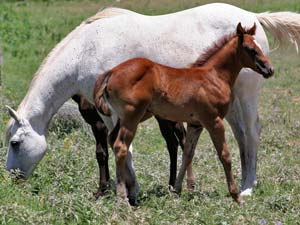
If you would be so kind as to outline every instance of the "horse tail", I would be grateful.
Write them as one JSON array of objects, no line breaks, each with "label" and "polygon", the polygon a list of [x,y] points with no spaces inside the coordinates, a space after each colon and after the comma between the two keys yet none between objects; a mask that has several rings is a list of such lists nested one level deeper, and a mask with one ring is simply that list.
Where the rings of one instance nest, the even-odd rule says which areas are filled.
[{"label": "horse tail", "polygon": [[105,99],[105,95],[108,96],[107,92],[106,94],[106,89],[108,81],[112,73],[112,71],[110,70],[101,75],[100,75],[95,84],[94,93],[94,99],[97,110],[102,114],[107,116],[111,116],[111,112],[107,103]]},{"label": "horse tail", "polygon": [[282,47],[288,43],[291,42],[295,47],[297,52],[298,52],[298,48],[300,41],[300,15],[299,13],[289,12],[277,12],[273,13],[267,12],[263,12],[265,13],[260,13],[256,14],[257,19],[258,19],[261,24],[274,38],[277,43],[277,48]]}]

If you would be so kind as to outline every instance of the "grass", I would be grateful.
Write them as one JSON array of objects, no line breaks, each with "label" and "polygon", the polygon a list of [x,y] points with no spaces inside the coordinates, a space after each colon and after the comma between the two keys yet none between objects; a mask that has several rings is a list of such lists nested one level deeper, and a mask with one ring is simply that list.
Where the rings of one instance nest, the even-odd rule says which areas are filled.
[{"label": "grass", "polygon": [[[134,158],[136,170],[141,189],[139,194],[140,206],[135,208],[117,202],[113,191],[103,198],[96,201],[92,196],[97,187],[98,172],[94,152],[94,139],[84,131],[74,127],[68,134],[56,129],[50,131],[48,141],[50,151],[41,162],[30,179],[24,183],[17,183],[5,172],[6,148],[4,140],[0,140],[0,224],[222,224],[299,224],[300,212],[300,100],[300,63],[299,56],[288,52],[272,54],[272,61],[276,67],[276,76],[266,82],[261,94],[259,109],[263,126],[260,148],[258,154],[258,172],[259,182],[253,196],[247,199],[243,208],[234,203],[228,195],[223,170],[206,132],[202,136],[197,148],[194,164],[197,181],[196,192],[192,194],[184,190],[180,198],[172,194],[167,189],[169,158],[155,121],[150,120],[140,126],[134,142],[135,149]],[[31,79],[42,60],[53,47],[60,40],[85,18],[95,13],[98,8],[109,5],[115,5],[135,10],[142,13],[155,14],[171,12],[205,3],[211,1],[173,1],[169,0],[157,1],[75,1],[9,1],[0,3],[0,35],[4,57],[2,84],[0,97],[1,101],[0,133],[4,133],[4,127],[8,118],[2,105],[9,104],[15,107],[19,104],[25,94]],[[268,10],[288,10],[299,11],[300,7],[298,1],[286,0],[279,1],[261,0],[253,2],[242,0],[226,1],[256,12]],[[240,173],[238,147],[229,128],[227,129],[227,137],[233,157],[234,172],[239,183]],[[111,172],[114,172],[114,163],[112,155],[110,161]]]}]

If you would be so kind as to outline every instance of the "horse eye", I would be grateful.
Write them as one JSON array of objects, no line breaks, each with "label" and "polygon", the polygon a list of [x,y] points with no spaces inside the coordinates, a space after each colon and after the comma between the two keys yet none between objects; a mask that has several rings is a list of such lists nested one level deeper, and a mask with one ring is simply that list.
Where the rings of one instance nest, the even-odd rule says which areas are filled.
[{"label": "horse eye", "polygon": [[248,53],[249,54],[252,56],[253,56],[257,55],[257,51],[253,48],[246,48],[246,50]]},{"label": "horse eye", "polygon": [[18,141],[11,141],[10,143],[12,147],[16,147],[19,146],[20,142]]}]

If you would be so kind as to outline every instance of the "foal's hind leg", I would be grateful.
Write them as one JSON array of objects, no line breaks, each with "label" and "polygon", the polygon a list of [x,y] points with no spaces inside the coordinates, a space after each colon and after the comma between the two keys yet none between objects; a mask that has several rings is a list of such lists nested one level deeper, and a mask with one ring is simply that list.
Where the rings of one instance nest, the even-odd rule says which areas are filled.
[{"label": "foal's hind leg", "polygon": [[229,151],[228,151],[226,142],[225,137],[225,131],[223,122],[221,118],[216,118],[213,124],[205,124],[205,127],[208,131],[218,154],[218,156],[224,168],[228,187],[230,193],[232,197],[236,202],[240,203],[243,201],[242,200],[238,192],[238,190],[233,177],[231,165],[231,156]]},{"label": "foal's hind leg", "polygon": [[135,135],[137,127],[139,123],[144,116],[147,108],[146,106],[147,102],[139,106],[125,105],[124,115],[120,122],[120,128],[113,147],[115,155],[116,163],[116,178],[117,182],[116,186],[117,190],[117,195],[125,200],[128,196],[130,204],[136,204],[137,187],[135,188],[137,183],[135,175],[134,170],[132,170],[130,165],[127,164],[129,158],[131,161],[131,154],[129,150],[132,141]]},{"label": "foal's hind leg", "polygon": [[191,165],[197,143],[200,135],[203,129],[202,126],[197,125],[197,126],[190,124],[188,124],[187,129],[187,133],[186,140],[183,152],[182,162],[179,173],[176,180],[175,185],[175,191],[180,194],[182,187],[182,183],[188,166]]},{"label": "foal's hind leg", "polygon": [[[180,145],[182,150],[184,151],[184,145],[186,141],[186,131],[184,127],[183,123],[177,123],[176,122],[174,131],[179,141],[179,145]],[[195,187],[195,179],[192,167],[192,161],[187,167],[187,179],[186,177],[187,183],[187,187],[189,191],[194,191]]]}]

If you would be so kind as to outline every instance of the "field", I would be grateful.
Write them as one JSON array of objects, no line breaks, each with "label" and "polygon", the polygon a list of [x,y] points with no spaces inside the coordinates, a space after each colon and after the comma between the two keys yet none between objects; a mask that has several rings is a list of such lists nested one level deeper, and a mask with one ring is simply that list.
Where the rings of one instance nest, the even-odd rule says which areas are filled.
[{"label": "field", "polygon": [[[222,225],[233,224],[292,224],[300,224],[300,56],[290,49],[283,52],[272,52],[271,57],[276,70],[276,76],[266,81],[261,93],[259,110],[263,127],[258,155],[258,184],[252,196],[247,198],[242,208],[232,201],[228,194],[223,170],[206,132],[201,136],[194,161],[194,168],[197,181],[196,193],[188,193],[185,189],[180,197],[169,192],[167,188],[169,160],[165,145],[154,119],[141,124],[134,142],[135,149],[134,159],[140,190],[138,207],[130,207],[125,204],[117,203],[114,191],[109,192],[106,197],[96,200],[93,196],[98,184],[98,169],[95,158],[93,137],[83,129],[58,127],[50,130],[48,137],[49,151],[27,182],[16,183],[5,170],[6,154],[6,144],[3,136],[6,124],[9,118],[4,107],[7,103],[16,109],[26,92],[32,77],[43,59],[54,46],[78,24],[104,6],[118,6],[153,15],[177,11],[213,1],[179,0],[123,0],[113,0],[25,1],[2,1],[0,3],[0,41],[4,59],[4,63],[1,69],[0,108],[0,224],[218,224]],[[254,1],[238,0],[227,0],[227,2],[255,12],[270,11],[300,11],[299,0],[258,0]],[[240,183],[240,164],[237,143],[227,125],[227,138],[233,158],[234,171],[238,183]],[[111,153],[110,162],[111,173],[114,179],[114,157]]]}]

